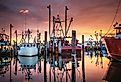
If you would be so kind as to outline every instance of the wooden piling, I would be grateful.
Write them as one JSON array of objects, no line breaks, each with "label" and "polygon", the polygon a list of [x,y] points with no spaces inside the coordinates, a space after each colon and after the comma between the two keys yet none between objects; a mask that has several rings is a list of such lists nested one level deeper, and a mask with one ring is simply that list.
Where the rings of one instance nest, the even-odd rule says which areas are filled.
[{"label": "wooden piling", "polygon": [[47,31],[45,31],[45,48],[44,61],[44,82],[47,82],[46,69],[46,62],[47,50]]},{"label": "wooden piling", "polygon": [[[55,17],[53,15],[53,54],[55,50],[55,48],[54,50],[55,46]],[[55,55],[55,54],[54,53],[54,55]]]},{"label": "wooden piling", "polygon": [[16,40],[15,51],[15,55],[17,55],[17,45],[18,47],[17,42],[18,34],[16,29],[15,31],[16,36]]},{"label": "wooden piling", "polygon": [[41,74],[41,57],[40,59],[39,62],[40,60],[39,65],[39,71]]},{"label": "wooden piling", "polygon": [[49,82],[51,82],[51,67],[50,65],[49,76]]},{"label": "wooden piling", "polygon": [[76,31],[74,30],[72,30],[72,81],[70,82],[76,82],[76,73],[75,66],[76,62],[75,64],[76,58]]},{"label": "wooden piling", "polygon": [[16,48],[17,46],[17,38],[18,37],[17,33],[18,35],[17,31],[18,30],[15,31],[16,35]]},{"label": "wooden piling", "polygon": [[86,82],[85,77],[85,66],[84,53],[84,35],[82,35],[82,76],[83,82]]},{"label": "wooden piling", "polygon": [[67,68],[66,66],[66,82],[68,82],[68,78],[67,73],[68,73]]},{"label": "wooden piling", "polygon": [[17,58],[16,56],[15,63],[15,73],[13,74],[17,75],[17,66],[18,68],[17,62]]},{"label": "wooden piling", "polygon": [[54,49],[53,58],[54,68],[53,66],[54,74],[54,82],[56,82],[55,69],[55,63],[56,59],[55,54],[56,56],[55,52],[56,54],[56,43],[54,43]]},{"label": "wooden piling", "polygon": [[11,71],[12,73],[11,67],[11,63],[12,59],[10,62],[10,82],[12,82]]},{"label": "wooden piling", "polygon": [[[12,82],[12,68],[11,70],[12,66],[12,53],[10,53],[11,58],[10,61],[10,82]],[[11,51],[12,51],[12,50],[11,49]]]}]

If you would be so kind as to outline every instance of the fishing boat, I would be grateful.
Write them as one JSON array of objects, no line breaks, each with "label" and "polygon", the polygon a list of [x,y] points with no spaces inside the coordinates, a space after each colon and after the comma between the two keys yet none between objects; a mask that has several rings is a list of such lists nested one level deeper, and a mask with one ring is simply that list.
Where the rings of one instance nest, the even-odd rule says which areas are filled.
[{"label": "fishing boat", "polygon": [[6,54],[10,52],[9,37],[7,34],[6,34],[4,29],[2,27],[2,32],[0,34],[0,53],[2,54]]},{"label": "fishing boat", "polygon": [[[64,57],[70,57],[71,58],[72,51],[72,47],[73,43],[71,42],[69,44],[69,38],[71,41],[72,38],[72,36],[69,36],[68,33],[71,26],[71,24],[73,21],[73,17],[71,17],[69,22],[68,24],[67,18],[68,20],[67,15],[67,11],[68,9],[66,5],[65,8],[65,22],[64,20],[63,22],[58,14],[57,17],[55,16],[53,16],[53,28],[52,33],[50,37],[50,48],[52,49],[49,49],[53,52],[55,53],[53,54],[58,54],[63,56]],[[78,42],[78,39],[77,41],[76,48],[76,52],[77,56],[81,56],[81,47],[77,46]],[[63,24],[62,23],[64,22],[65,24],[65,28],[64,30],[62,26]],[[49,22],[51,22],[50,19]]]},{"label": "fishing boat", "polygon": [[[52,36],[50,43],[50,47],[51,49],[49,50],[54,51],[54,54],[58,54],[58,57],[60,55],[65,58],[71,58],[72,50],[72,40],[70,44],[68,40],[64,40],[64,37],[54,37],[54,40]],[[75,50],[76,48],[76,53],[77,55],[75,56],[80,57],[81,57],[81,47],[78,42],[78,40],[76,40],[76,45]],[[68,37],[71,38],[73,37]],[[54,45],[54,46],[53,47],[53,45]]]},{"label": "fishing boat", "polygon": [[[73,43],[69,44],[69,41],[66,41],[64,46],[62,46],[62,54],[64,58],[71,58],[71,55],[69,54],[72,54],[72,44]],[[81,57],[81,46],[78,45],[78,40],[76,40],[76,45],[75,50],[76,48],[76,52],[77,56],[76,54],[77,58],[80,57]]]},{"label": "fishing boat", "polygon": [[[18,54],[20,56],[34,56],[38,55],[38,46],[36,42],[30,42],[30,37],[31,39],[30,35],[31,36],[30,34],[32,33],[28,28],[27,32],[26,30],[24,35],[22,32],[22,37],[20,45],[19,43]],[[25,37],[24,38],[24,36],[25,36]],[[27,40],[27,41],[26,42],[26,40]]]},{"label": "fishing boat", "polygon": [[[110,37],[104,37],[105,42],[108,54],[108,55],[111,59],[115,59],[116,60],[121,61],[121,24],[118,25],[118,26],[114,28],[116,32],[114,36]],[[115,26],[115,25],[114,24],[114,26]]]}]

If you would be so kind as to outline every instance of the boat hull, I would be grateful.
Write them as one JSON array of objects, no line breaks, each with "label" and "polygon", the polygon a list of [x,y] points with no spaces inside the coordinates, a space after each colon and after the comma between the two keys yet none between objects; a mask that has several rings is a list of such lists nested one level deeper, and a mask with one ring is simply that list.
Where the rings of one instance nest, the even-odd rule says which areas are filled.
[{"label": "boat hull", "polygon": [[113,37],[108,37],[104,38],[105,40],[106,45],[108,52],[108,56],[109,56],[114,59],[121,61],[121,39],[117,39]]},{"label": "boat hull", "polygon": [[[70,46],[65,46],[63,47],[62,48],[62,57],[67,58],[67,57],[70,58],[72,57],[72,47]],[[77,58],[81,57],[81,48],[76,46],[76,56]]]},{"label": "boat hull", "polygon": [[[24,46],[21,46],[19,50],[18,51],[18,55],[21,56],[34,56],[38,55],[38,49],[36,45],[34,44],[24,44]],[[26,47],[26,45],[27,45],[27,46]],[[33,45],[35,46],[32,46]]]}]

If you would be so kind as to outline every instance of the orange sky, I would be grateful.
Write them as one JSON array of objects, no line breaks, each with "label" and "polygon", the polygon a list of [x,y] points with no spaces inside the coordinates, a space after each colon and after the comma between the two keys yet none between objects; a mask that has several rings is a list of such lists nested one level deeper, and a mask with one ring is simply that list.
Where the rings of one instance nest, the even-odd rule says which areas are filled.
[{"label": "orange sky", "polygon": [[[64,19],[64,6],[68,6],[69,9],[68,14],[69,21],[72,16],[74,18],[74,22],[73,20],[71,27],[69,34],[71,35],[71,30],[74,29],[77,31],[77,37],[80,38],[80,35],[84,34],[89,35],[94,33],[94,31],[100,32],[98,31],[102,28],[103,32],[107,32],[114,17],[119,0],[0,0],[0,28],[4,28],[8,30],[6,31],[10,31],[6,28],[8,28],[10,23],[14,25],[13,31],[14,30],[18,29],[19,33],[24,29],[25,29],[24,25],[25,17],[18,12],[22,9],[28,9],[29,11],[29,12],[26,19],[27,25],[26,27],[32,29],[32,30],[35,34],[37,28],[38,29],[39,29],[42,34],[43,35],[44,35],[44,31],[48,31],[48,11],[47,6],[50,4],[52,7],[52,16],[56,16],[58,13],[63,21]],[[119,7],[119,10],[115,20],[114,23],[117,21],[117,22],[121,23],[121,7]]]}]

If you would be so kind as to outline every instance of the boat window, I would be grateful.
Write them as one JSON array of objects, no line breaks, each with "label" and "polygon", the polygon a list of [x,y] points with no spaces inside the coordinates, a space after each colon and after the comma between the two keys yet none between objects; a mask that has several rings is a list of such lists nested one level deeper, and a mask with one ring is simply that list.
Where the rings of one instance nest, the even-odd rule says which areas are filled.
[{"label": "boat window", "polygon": [[26,65],[23,66],[26,67]]},{"label": "boat window", "polygon": [[6,50],[6,47],[4,47],[4,50]]},{"label": "boat window", "polygon": [[35,47],[35,43],[33,46]]},{"label": "boat window", "polygon": [[30,44],[31,46],[32,48],[32,44]]},{"label": "boat window", "polygon": [[21,47],[22,47],[21,43],[20,46]]},{"label": "boat window", "polygon": [[25,43],[24,46],[25,47],[26,47]]},{"label": "boat window", "polygon": [[29,67],[29,65],[26,66]]},{"label": "boat window", "polygon": [[26,46],[29,47],[29,44]]}]

